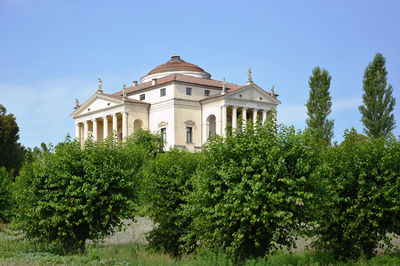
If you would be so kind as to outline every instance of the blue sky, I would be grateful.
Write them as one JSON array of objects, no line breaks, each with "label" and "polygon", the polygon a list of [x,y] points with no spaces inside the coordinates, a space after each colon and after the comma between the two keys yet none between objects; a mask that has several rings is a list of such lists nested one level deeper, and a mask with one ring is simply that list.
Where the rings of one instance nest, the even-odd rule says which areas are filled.
[{"label": "blue sky", "polygon": [[63,140],[68,132],[74,134],[73,121],[69,116],[73,110],[76,96],[82,103],[96,91],[98,77],[102,78],[105,92],[114,92],[121,89],[122,85],[139,79],[153,68],[169,60],[171,55],[177,52],[184,60],[198,65],[212,74],[212,78],[220,80],[225,77],[228,82],[244,84],[247,78],[247,69],[251,67],[255,83],[267,90],[274,86],[282,103],[278,110],[278,121],[302,130],[305,126],[306,112],[305,104],[309,95],[308,79],[315,65],[327,69],[332,76],[331,89],[333,108],[330,118],[335,120],[334,140],[342,141],[344,129],[353,127],[362,132],[358,107],[362,102],[362,79],[365,68],[377,52],[381,52],[387,60],[388,81],[394,88],[394,95],[397,99],[395,114],[397,127],[393,133],[400,136],[400,15],[400,1],[199,1],[110,1],[0,0],[0,101],[10,113],[14,113],[20,128],[20,143],[33,148],[43,142],[57,143]]}]

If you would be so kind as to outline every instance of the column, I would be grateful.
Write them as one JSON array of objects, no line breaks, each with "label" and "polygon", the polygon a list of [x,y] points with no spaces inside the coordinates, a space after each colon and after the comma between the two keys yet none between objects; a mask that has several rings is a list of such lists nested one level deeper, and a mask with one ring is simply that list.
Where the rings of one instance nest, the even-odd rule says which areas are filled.
[{"label": "column", "polygon": [[107,116],[103,116],[102,119],[103,117],[103,135],[104,141],[108,136],[108,121]]},{"label": "column", "polygon": [[232,108],[232,128],[235,129],[237,128],[237,108],[238,107],[234,106]]},{"label": "column", "polygon": [[264,108],[264,110],[262,110],[262,123],[264,124],[267,118],[267,112]]},{"label": "column", "polygon": [[222,107],[222,123],[221,134],[224,138],[226,136],[226,132],[227,120],[227,107],[228,106],[224,105]]},{"label": "column", "polygon": [[97,122],[96,118],[92,120],[93,132],[93,140],[96,141],[97,141]]},{"label": "column", "polygon": [[244,128],[246,127],[247,123],[247,108],[244,108],[243,106],[242,111],[243,127]]},{"label": "column", "polygon": [[258,110],[257,109],[253,109],[253,125],[256,125],[257,121],[257,114]]},{"label": "column", "polygon": [[80,127],[79,123],[75,123],[75,138],[77,138],[80,142]]},{"label": "column", "polygon": [[88,121],[84,121],[84,139],[85,141],[88,137],[88,131],[89,133],[88,128]]},{"label": "column", "polygon": [[117,132],[117,115],[116,113],[112,115],[112,122],[113,126],[112,131],[113,129],[113,136],[115,133],[115,138],[118,139]]},{"label": "column", "polygon": [[122,112],[122,139],[125,139],[127,136],[128,118],[128,113],[126,112]]}]

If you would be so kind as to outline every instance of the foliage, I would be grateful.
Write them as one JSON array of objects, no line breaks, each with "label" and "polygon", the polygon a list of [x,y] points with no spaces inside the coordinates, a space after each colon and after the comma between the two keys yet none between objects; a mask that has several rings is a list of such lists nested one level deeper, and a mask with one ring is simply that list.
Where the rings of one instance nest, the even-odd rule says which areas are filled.
[{"label": "foliage", "polygon": [[138,146],[144,148],[144,149],[155,157],[158,153],[163,152],[164,144],[162,139],[160,135],[156,134],[152,134],[151,132],[147,130],[140,129],[137,131],[132,135],[127,138],[126,145],[136,147]]},{"label": "foliage", "polygon": [[359,107],[362,116],[361,120],[364,125],[364,132],[371,138],[387,137],[391,131],[395,128],[395,123],[393,111],[395,103],[395,99],[392,95],[393,89],[390,83],[387,87],[387,73],[385,65],[386,61],[382,54],[377,53],[371,63],[365,69],[363,81],[363,105]]},{"label": "foliage", "polygon": [[314,150],[309,148],[310,138],[300,132],[296,133],[293,127],[287,128],[282,126],[275,128],[275,123],[271,120],[262,127],[254,127],[250,122],[245,131],[241,130],[228,135],[225,139],[217,137],[210,141],[204,148],[204,153],[193,181],[194,191],[190,198],[190,203],[187,207],[191,212],[194,221],[191,229],[185,237],[186,244],[188,248],[199,243],[204,247],[215,250],[222,249],[235,258],[242,258],[254,255],[258,256],[282,246],[293,247],[295,236],[306,226],[311,214],[312,203],[314,198],[312,181],[308,178],[316,163],[316,158]]},{"label": "foliage", "polygon": [[[346,132],[346,134],[348,137],[343,140],[340,144],[340,146],[346,145],[344,144],[349,140],[357,142],[362,142],[364,143],[368,141],[368,137],[364,135],[359,133],[354,129],[351,130]],[[350,136],[351,134],[351,138]]]},{"label": "foliage", "polygon": [[148,205],[148,213],[150,217],[158,226],[149,233],[148,238],[150,247],[170,254],[174,256],[181,255],[180,244],[179,240],[184,233],[191,221],[191,217],[187,215],[182,211],[182,207],[186,202],[185,195],[192,189],[188,179],[195,173],[197,167],[200,154],[181,151],[175,149],[165,153],[159,154],[156,159],[147,165],[144,170],[144,195],[145,201]]},{"label": "foliage", "polygon": [[332,250],[336,258],[358,258],[362,255],[369,259],[374,255],[380,241],[389,242],[388,233],[392,232],[398,234],[400,233],[400,180],[399,176],[400,170],[400,143],[393,139],[386,140],[382,139],[360,139],[354,129],[346,134],[343,145],[331,148],[325,155],[324,163],[317,169],[316,174],[324,179],[326,187],[325,200],[319,209],[316,232],[317,236],[317,247],[326,250]]},{"label": "foliage", "polygon": [[11,216],[11,210],[13,205],[12,186],[12,177],[7,171],[4,167],[0,167],[0,222],[7,222],[10,220]]},{"label": "foliage", "polygon": [[84,251],[85,239],[100,239],[110,234],[121,226],[121,218],[132,218],[136,196],[137,179],[136,175],[143,163],[144,158],[142,150],[138,149],[135,150],[117,146],[111,138],[102,143],[87,141],[83,150],[77,141],[70,141],[67,137],[67,140],[50,149],[41,153],[31,153],[17,180],[18,221],[20,226],[29,238],[35,238],[61,246],[65,252]]},{"label": "foliage", "polygon": [[[5,234],[0,231],[0,265],[150,265],[197,265],[201,266],[206,265],[235,265],[233,259],[223,252],[213,252],[205,251],[180,258],[172,258],[167,255],[151,251],[135,243],[123,244],[109,244],[99,245],[94,243],[88,245],[86,254],[79,254],[64,256],[54,254],[45,243],[34,242],[20,238],[15,239],[13,234]],[[265,258],[251,258],[244,261],[240,264],[245,266],[268,265],[376,265],[400,265],[400,253],[384,254],[375,257],[368,261],[361,259],[354,261],[345,262],[335,260],[330,252],[313,252],[291,253],[280,251],[275,254],[266,256]]]},{"label": "foliage", "polygon": [[309,98],[306,105],[308,117],[306,121],[307,125],[310,130],[311,134],[316,142],[326,144],[330,144],[331,140],[333,136],[333,131],[334,121],[327,118],[331,111],[332,102],[329,90],[331,79],[331,77],[326,69],[321,69],[317,65],[312,71],[312,76],[309,77],[309,83],[310,89]]},{"label": "foliage", "polygon": [[6,115],[6,108],[0,104],[0,167],[5,166],[7,171],[13,171],[13,174],[16,175],[21,167],[24,159],[25,148],[21,144],[17,142],[19,138],[18,134],[19,130],[16,120],[13,114]]}]

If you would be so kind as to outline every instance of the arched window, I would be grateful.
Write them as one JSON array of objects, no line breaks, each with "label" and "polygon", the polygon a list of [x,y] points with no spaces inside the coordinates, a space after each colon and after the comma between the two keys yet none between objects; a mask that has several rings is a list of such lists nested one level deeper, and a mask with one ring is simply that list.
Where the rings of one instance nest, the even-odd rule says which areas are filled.
[{"label": "arched window", "polygon": [[138,119],[137,118],[134,122],[134,132],[138,132],[136,131],[143,127],[143,123],[142,120]]},{"label": "arched window", "polygon": [[207,121],[207,138],[211,136],[215,136],[216,134],[216,119],[215,115],[211,114],[213,115],[208,116]]}]

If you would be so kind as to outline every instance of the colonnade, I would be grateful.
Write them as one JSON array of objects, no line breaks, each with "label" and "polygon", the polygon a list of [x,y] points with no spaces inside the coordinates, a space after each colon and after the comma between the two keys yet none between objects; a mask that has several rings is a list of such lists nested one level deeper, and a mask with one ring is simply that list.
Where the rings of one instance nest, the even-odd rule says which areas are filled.
[{"label": "colonnade", "polygon": [[221,108],[222,119],[221,132],[223,136],[226,136],[226,131],[225,131],[228,121],[228,117],[227,112],[229,106],[231,109],[231,115],[232,119],[231,124],[232,128],[236,130],[238,122],[237,120],[238,116],[238,110],[240,107],[241,111],[241,115],[243,120],[243,126],[244,128],[247,124],[247,113],[248,111],[252,111],[252,118],[254,125],[257,121],[257,117],[259,112],[262,114],[261,121],[263,125],[267,118],[267,115],[269,110],[263,109],[251,108],[234,106],[224,105]]},{"label": "colonnade", "polygon": [[[87,120],[75,123],[75,136],[81,141],[86,141],[89,136],[89,132],[91,132],[94,141],[100,140],[99,135],[103,140],[110,136],[110,132],[112,134],[116,133],[116,138],[118,139],[118,133],[122,133],[121,138],[122,140],[128,136],[128,113],[126,112],[113,113],[113,114],[91,119],[92,120]],[[118,116],[120,115],[122,116],[121,127],[121,132],[118,131]],[[109,118],[111,118],[112,126],[112,132],[109,131]],[[98,126],[99,123],[103,123],[102,132],[97,132],[99,131]],[[83,127],[83,132],[81,131]]]}]

